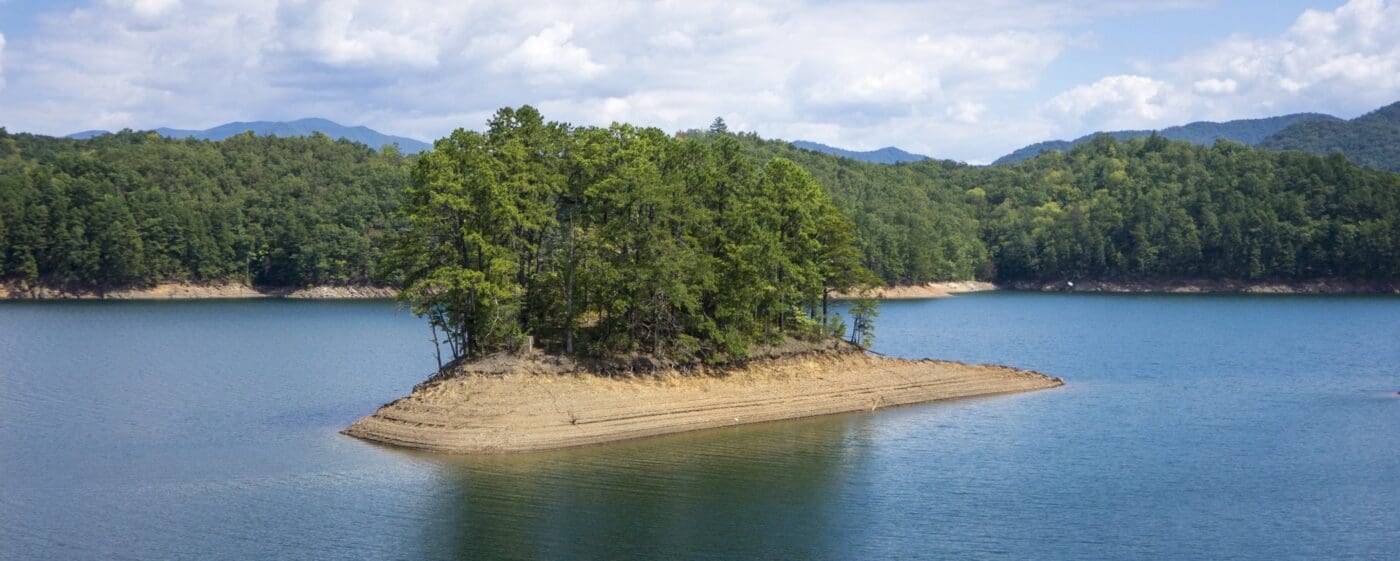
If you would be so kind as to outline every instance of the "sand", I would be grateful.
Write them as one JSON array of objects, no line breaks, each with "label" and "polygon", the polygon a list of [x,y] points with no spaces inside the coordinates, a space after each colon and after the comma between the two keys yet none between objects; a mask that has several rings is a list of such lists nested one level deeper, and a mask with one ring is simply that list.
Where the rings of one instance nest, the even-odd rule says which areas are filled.
[{"label": "sand", "polygon": [[[948,281],[909,285],[894,285],[877,288],[869,296],[887,300],[907,300],[941,298],[963,293],[998,290],[997,286],[990,282],[978,281]],[[859,298],[859,294],[836,293],[831,297],[836,300],[847,300]]]},{"label": "sand", "polygon": [[211,284],[181,283],[163,283],[145,287],[129,287],[98,291],[90,289],[41,286],[30,287],[8,283],[0,285],[0,299],[33,299],[37,300],[60,299],[162,300],[229,299],[254,298],[332,299],[372,299],[393,298],[398,294],[395,288],[371,286],[322,286],[293,289],[269,288],[258,288],[239,283]]},{"label": "sand", "polygon": [[1063,385],[1061,379],[1007,367],[926,360],[915,361],[880,357],[858,351],[842,350],[754,360],[719,372],[664,371],[641,376],[614,377],[578,372],[565,360],[542,358],[522,360],[513,367],[498,359],[483,368],[471,368],[419,385],[409,396],[390,403],[344,430],[345,434],[386,444],[447,453],[484,454],[534,451],[588,445],[681,432],[858,411],[941,400],[1036,390]]}]

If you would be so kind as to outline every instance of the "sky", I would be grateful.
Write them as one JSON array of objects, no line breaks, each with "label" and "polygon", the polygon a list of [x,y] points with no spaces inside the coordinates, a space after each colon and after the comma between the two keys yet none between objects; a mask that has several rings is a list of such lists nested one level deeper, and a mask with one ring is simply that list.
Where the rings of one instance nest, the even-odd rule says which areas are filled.
[{"label": "sky", "polygon": [[61,135],[88,129],[206,128],[231,121],[319,117],[430,141],[460,127],[478,130],[497,107],[534,104],[550,119],[590,126],[622,121],[674,131],[705,127],[718,115],[734,130],[753,131],[767,138],[804,139],[852,149],[871,149],[892,145],[931,156],[983,164],[1031,142],[1124,128],[1159,128],[1200,120],[1225,120],[1310,111],[1351,118],[1400,99],[1400,0],[1230,2],[1203,0],[1023,0],[846,2],[837,0],[602,2],[568,1],[242,1],[120,0],[35,2],[0,0],[0,125],[11,131]]}]

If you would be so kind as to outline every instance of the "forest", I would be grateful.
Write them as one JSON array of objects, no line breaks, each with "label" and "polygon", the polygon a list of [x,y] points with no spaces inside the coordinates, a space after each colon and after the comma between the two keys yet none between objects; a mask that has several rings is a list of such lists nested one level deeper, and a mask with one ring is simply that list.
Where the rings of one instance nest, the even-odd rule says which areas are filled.
[{"label": "forest", "polygon": [[[933,160],[893,165],[862,163],[719,127],[670,135],[635,128],[639,136],[668,138],[656,181],[673,181],[674,151],[717,152],[759,171],[781,158],[810,176],[853,227],[853,242],[861,264],[886,284],[942,280],[1118,280],[1198,278],[1239,280],[1400,279],[1400,175],[1357,166],[1342,156],[1266,151],[1224,141],[1208,147],[1151,137],[1120,141],[1106,137],[1017,164],[985,167]],[[173,140],[142,132],[125,132],[79,141],[0,131],[0,278],[11,283],[102,288],[172,281],[237,282],[268,286],[398,283],[379,265],[391,245],[385,239],[416,228],[411,219],[412,186],[433,154],[410,156],[320,136],[290,139],[243,134],[221,141]],[[552,124],[569,142],[608,131]],[[634,150],[635,143],[598,141],[590,150]],[[550,174],[578,173],[579,168],[554,162]],[[439,141],[450,150],[455,136]]]},{"label": "forest", "polygon": [[101,288],[171,281],[206,283],[231,281],[268,286],[370,284],[385,233],[395,228],[393,216],[408,180],[406,159],[393,150],[381,151],[324,136],[280,138],[241,134],[219,142],[167,139],[150,132],[124,132],[80,141],[0,131],[0,277],[11,282]]},{"label": "forest", "polygon": [[[1338,154],[1323,156],[1262,150],[1227,141],[1206,147],[1155,136],[1120,141],[1103,135],[1063,153],[1050,152],[1020,164],[980,167],[941,160],[883,166],[832,157],[749,135],[738,135],[761,158],[784,156],[811,172],[857,226],[857,238],[866,266],[889,284],[973,278],[1002,281],[1227,279],[1232,280],[1308,280],[1317,279],[1394,280],[1400,277],[1400,175],[1358,166]],[[713,133],[691,131],[689,136],[706,137]]]},{"label": "forest", "polygon": [[853,226],[806,171],[782,157],[759,163],[731,136],[708,143],[676,138],[656,129],[617,124],[607,128],[577,127],[546,121],[529,106],[498,111],[484,133],[458,129],[415,162],[403,205],[404,227],[390,238],[383,274],[397,283],[416,314],[425,315],[454,358],[519,348],[527,335],[542,346],[571,355],[612,356],[633,354],[707,360],[744,356],[755,343],[778,343],[788,337],[816,338],[843,333],[842,322],[827,314],[830,292],[849,290],[870,280],[853,245]]}]

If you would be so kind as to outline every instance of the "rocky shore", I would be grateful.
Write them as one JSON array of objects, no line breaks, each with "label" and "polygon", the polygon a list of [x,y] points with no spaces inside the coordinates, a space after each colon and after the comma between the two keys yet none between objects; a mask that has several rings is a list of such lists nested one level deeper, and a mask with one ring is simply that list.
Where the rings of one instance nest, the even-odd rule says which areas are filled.
[{"label": "rocky shore", "polygon": [[628,375],[603,375],[563,358],[537,354],[523,357],[500,355],[448,368],[404,397],[353,423],[343,434],[385,444],[448,453],[489,454],[556,449],[705,429],[858,411],[941,400],[1045,389],[1063,385],[1061,379],[1014,368],[928,360],[908,360],[878,357],[838,342],[821,349],[781,355],[769,355],[726,367],[660,371]]},{"label": "rocky shore", "polygon": [[1098,292],[1121,293],[1214,293],[1269,294],[1400,294],[1400,281],[1366,281],[1331,279],[1304,281],[1252,281],[1193,279],[1174,280],[1132,281],[1075,280],[1057,281],[1021,281],[998,285],[1002,289],[1037,291]]},{"label": "rocky shore", "polygon": [[41,286],[25,286],[11,283],[0,285],[0,299],[58,300],[75,299],[144,300],[228,299],[251,298],[332,299],[370,299],[393,298],[397,293],[397,289],[377,286],[324,286],[293,288],[254,287],[239,283],[209,284],[177,283],[164,283],[146,287],[127,287],[104,290],[80,288]]}]

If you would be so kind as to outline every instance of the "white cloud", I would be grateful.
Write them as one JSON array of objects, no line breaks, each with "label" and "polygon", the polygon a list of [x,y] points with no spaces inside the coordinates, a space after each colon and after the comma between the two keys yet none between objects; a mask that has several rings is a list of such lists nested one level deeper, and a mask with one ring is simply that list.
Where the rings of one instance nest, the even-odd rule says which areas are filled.
[{"label": "white cloud", "polygon": [[1099,18],[1198,6],[1197,0],[1166,3],[1131,0],[864,2],[801,0],[698,2],[622,0],[605,8],[555,0],[530,3],[484,0],[478,2],[314,0],[249,0],[235,4],[165,0],[103,0],[93,5],[41,17],[0,51],[0,123],[14,130],[61,133],[96,127],[203,127],[237,119],[283,119],[318,115],[428,140],[459,126],[478,127],[497,106],[538,104],[548,117],[587,125],[626,121],[673,130],[703,126],[722,115],[734,129],[759,131],[764,136],[808,139],[858,149],[895,145],[937,156],[985,161],[1041,137],[1113,125],[1158,126],[1189,117],[1252,116],[1275,109],[1264,104],[1358,107],[1397,96],[1396,7],[1383,2],[1360,0],[1332,12],[1308,12],[1281,38],[1236,37],[1170,64],[1154,64],[1045,95],[1036,91],[1064,53],[1100,48],[1086,43],[1084,29]]},{"label": "white cloud", "polygon": [[573,24],[557,22],[522,40],[521,43],[491,66],[499,72],[523,71],[530,82],[540,84],[551,84],[593,78],[604,70],[604,66],[593,61],[588,50],[572,42]]},{"label": "white cloud", "polygon": [[1238,83],[1231,108],[1265,107],[1269,110],[1297,110],[1321,106],[1360,111],[1393,101],[1400,95],[1400,3],[1390,3],[1379,0],[1354,0],[1332,11],[1309,10],[1303,13],[1286,33],[1277,38],[1235,38],[1169,66],[1169,71],[1180,76],[1205,75]]},{"label": "white cloud", "polygon": [[1219,95],[1232,94],[1236,92],[1238,88],[1238,83],[1233,79],[1228,78],[1224,79],[1211,78],[1196,81],[1193,85],[1193,89],[1198,93],[1209,95]]},{"label": "white cloud", "polygon": [[974,124],[980,121],[982,115],[986,112],[987,108],[984,104],[974,102],[960,101],[946,108],[945,115],[959,123],[970,124]]},{"label": "white cloud", "polygon": [[1118,75],[1103,78],[1089,85],[1078,86],[1056,96],[1046,103],[1046,108],[1055,115],[1108,128],[1121,128],[1157,124],[1170,115],[1169,108],[1174,93],[1167,83],[1144,76],[1132,75]]},{"label": "white cloud", "polygon": [[1155,128],[1204,119],[1221,120],[1262,117],[1294,112],[1325,111],[1349,117],[1395,101],[1400,95],[1400,3],[1377,0],[1354,0],[1332,11],[1309,10],[1301,14],[1287,31],[1275,37],[1233,36],[1172,62],[1139,65],[1138,74],[1105,77],[1089,84],[1073,87],[1055,96],[1042,105],[1041,115],[1058,137],[1074,137],[1091,131],[1132,128]]}]

